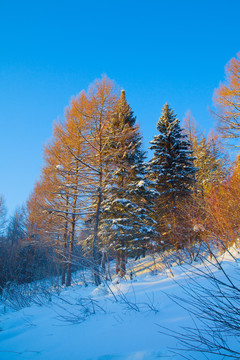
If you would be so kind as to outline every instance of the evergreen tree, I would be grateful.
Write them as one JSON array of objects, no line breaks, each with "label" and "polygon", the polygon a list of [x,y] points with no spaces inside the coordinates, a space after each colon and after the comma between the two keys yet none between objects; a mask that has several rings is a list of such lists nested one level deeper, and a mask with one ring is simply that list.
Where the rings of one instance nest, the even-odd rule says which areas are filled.
[{"label": "evergreen tree", "polygon": [[[109,148],[105,150],[110,152],[109,164],[112,169],[112,173],[110,183],[105,192],[105,198],[103,202],[101,226],[100,234],[102,239],[102,246],[105,252],[112,252],[116,257],[117,263],[116,272],[124,277],[127,256],[137,256],[144,254],[149,245],[151,239],[154,234],[154,220],[152,219],[153,205],[153,200],[155,193],[145,175],[145,155],[141,147],[141,138],[135,118],[131,109],[126,100],[124,91],[122,91],[111,124],[109,131]],[[114,156],[112,149],[115,149]]]},{"label": "evergreen tree", "polygon": [[187,135],[183,134],[179,121],[173,111],[166,103],[163,108],[162,114],[157,124],[157,129],[159,132],[150,143],[151,145],[150,149],[154,150],[154,154],[149,164],[149,178],[155,182],[156,188],[159,193],[155,203],[157,215],[158,227],[158,232],[169,241],[176,242],[177,214],[182,205],[183,201],[191,194],[193,184],[195,180],[195,174],[196,170],[193,164],[193,159],[191,145],[188,139]]}]

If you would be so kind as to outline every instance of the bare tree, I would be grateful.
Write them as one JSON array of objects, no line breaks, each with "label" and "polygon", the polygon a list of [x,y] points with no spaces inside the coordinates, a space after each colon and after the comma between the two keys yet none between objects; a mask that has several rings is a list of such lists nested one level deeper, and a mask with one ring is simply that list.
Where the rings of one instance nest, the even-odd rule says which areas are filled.
[{"label": "bare tree", "polygon": [[184,297],[173,296],[171,299],[187,311],[188,311],[193,321],[193,325],[187,327],[183,327],[179,332],[170,330],[165,328],[160,331],[164,333],[176,338],[181,345],[171,351],[180,358],[195,360],[204,359],[226,359],[228,358],[236,360],[240,358],[240,343],[239,339],[240,331],[240,314],[239,310],[240,304],[240,289],[238,281],[239,273],[238,262],[232,253],[232,259],[231,274],[229,271],[214,253],[212,253],[213,261],[204,259],[205,264],[204,267],[192,267],[192,270],[186,272],[187,279],[186,283],[180,285],[185,293]]},{"label": "bare tree", "polygon": [[7,213],[7,209],[5,203],[4,197],[1,194],[0,197],[0,239],[3,235],[6,227],[7,219],[6,220]]}]

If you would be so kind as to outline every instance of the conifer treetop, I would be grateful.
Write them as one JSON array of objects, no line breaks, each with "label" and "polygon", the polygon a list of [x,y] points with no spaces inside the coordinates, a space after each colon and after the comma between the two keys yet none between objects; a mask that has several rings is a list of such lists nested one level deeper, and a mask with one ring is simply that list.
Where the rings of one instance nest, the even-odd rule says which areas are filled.
[{"label": "conifer treetop", "polygon": [[125,90],[123,89],[121,90],[120,101],[126,101],[126,99]]},{"label": "conifer treetop", "polygon": [[133,112],[126,99],[126,94],[124,89],[122,89],[121,92],[120,96],[117,102],[115,109],[115,118],[114,125],[118,127],[123,128],[127,125],[127,126],[134,127],[136,122],[136,118],[133,113]]},{"label": "conifer treetop", "polygon": [[150,149],[154,150],[153,158],[149,161],[150,176],[151,180],[155,181],[160,194],[168,194],[175,199],[181,195],[185,195],[190,192],[196,170],[193,165],[193,158],[190,143],[186,134],[183,134],[180,125],[180,123],[170,106],[166,103],[163,108],[162,113],[157,124],[157,128],[160,134],[154,136],[153,140],[149,142],[151,143]]},{"label": "conifer treetop", "polygon": [[166,132],[166,129],[169,129],[170,125],[175,124],[175,123],[179,124],[179,121],[174,113],[174,112],[170,107],[168,103],[165,103],[165,104],[162,110],[162,114],[159,119],[157,123],[157,129],[160,133],[165,132]]}]

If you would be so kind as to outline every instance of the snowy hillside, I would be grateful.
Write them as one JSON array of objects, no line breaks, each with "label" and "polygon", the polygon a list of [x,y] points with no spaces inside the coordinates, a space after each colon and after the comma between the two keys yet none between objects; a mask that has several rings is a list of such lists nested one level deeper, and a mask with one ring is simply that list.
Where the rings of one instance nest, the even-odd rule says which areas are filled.
[{"label": "snowy hillside", "polygon": [[[225,276],[223,270],[207,261],[196,265],[174,266],[169,270],[150,271],[149,267],[153,259],[149,257],[134,263],[129,263],[129,270],[137,274],[132,280],[116,278],[112,281],[98,287],[90,286],[84,287],[81,282],[77,283],[70,288],[63,289],[58,296],[55,292],[46,303],[33,304],[18,311],[2,307],[0,327],[0,359],[5,360],[24,359],[49,360],[63,360],[67,359],[80,360],[127,360],[182,359],[178,349],[183,347],[179,340],[180,334],[176,337],[167,335],[168,331],[184,332],[183,327],[194,326],[193,318],[184,307],[192,307],[189,303],[190,296],[184,291],[190,286],[195,286],[193,293],[200,294],[202,284],[204,289],[210,286],[209,277],[205,277],[206,272],[224,281]],[[238,269],[238,252],[234,252],[234,258],[230,255],[220,258],[224,271],[233,278],[237,277],[235,273]],[[194,353],[195,359],[206,359],[205,355],[200,353]],[[208,354],[209,359],[224,359],[216,355]],[[240,350],[239,343],[231,339],[234,347]],[[187,350],[183,350],[182,355],[192,359]],[[156,264],[161,269],[160,258],[156,258]],[[186,299],[182,302],[171,296]],[[211,327],[208,332],[212,331]]]}]

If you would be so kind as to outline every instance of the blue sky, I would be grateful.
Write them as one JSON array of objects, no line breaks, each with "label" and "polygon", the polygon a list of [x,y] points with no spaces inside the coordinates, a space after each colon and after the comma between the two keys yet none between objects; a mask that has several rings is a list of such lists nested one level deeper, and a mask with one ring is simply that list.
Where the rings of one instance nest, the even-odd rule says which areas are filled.
[{"label": "blue sky", "polygon": [[0,141],[0,193],[4,195],[10,212],[25,202],[39,177],[42,164],[42,145],[51,137],[53,121],[64,117],[64,110],[71,98],[104,73],[126,91],[127,98],[140,124],[146,149],[150,140],[156,133],[156,123],[160,115],[164,103],[169,102],[181,121],[187,110],[191,111],[201,129],[207,132],[215,124],[207,109],[212,106],[213,91],[224,78],[224,66],[240,49],[240,37],[239,22],[240,0],[219,1],[211,0],[192,1],[188,0],[150,0],[146,2],[141,0],[63,1],[12,1],[2,0],[0,7],[0,120],[1,124]]}]

